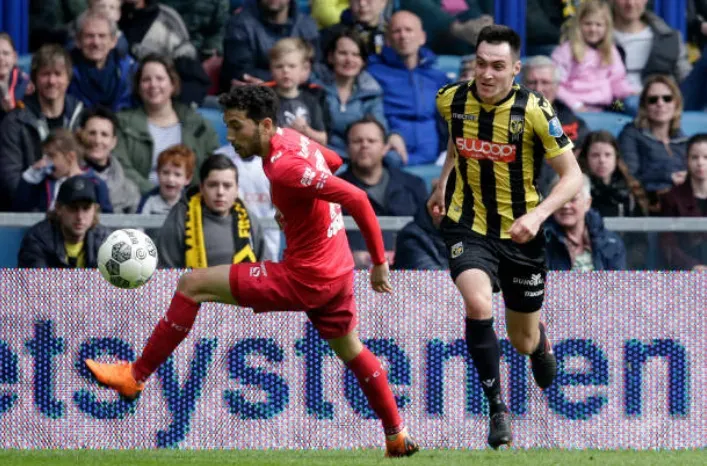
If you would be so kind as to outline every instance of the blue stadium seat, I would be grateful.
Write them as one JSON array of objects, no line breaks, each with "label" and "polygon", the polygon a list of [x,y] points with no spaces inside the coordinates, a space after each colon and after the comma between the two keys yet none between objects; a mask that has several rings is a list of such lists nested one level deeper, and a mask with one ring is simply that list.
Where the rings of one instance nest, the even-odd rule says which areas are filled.
[{"label": "blue stadium seat", "polygon": [[707,133],[707,112],[693,111],[689,111],[687,112],[683,112],[681,126],[684,132],[688,137],[698,133]]},{"label": "blue stadium seat", "polygon": [[445,72],[450,79],[456,80],[458,76],[461,63],[461,57],[453,55],[439,55],[437,58],[437,62],[435,68]]},{"label": "blue stadium seat", "polygon": [[608,131],[617,137],[625,125],[633,120],[633,117],[623,114],[611,112],[584,112],[577,115],[584,119],[591,131],[604,130]]},{"label": "blue stadium seat", "polygon": [[197,112],[209,122],[216,131],[219,137],[219,142],[221,146],[228,144],[227,137],[227,129],[225,124],[223,121],[223,116],[221,111],[217,109],[209,108],[204,108],[202,107],[197,109]]},{"label": "blue stadium seat", "polygon": [[432,164],[422,165],[404,167],[405,171],[420,177],[425,181],[429,190],[431,190],[432,182],[434,179],[438,178],[441,172],[442,167]]},{"label": "blue stadium seat", "polygon": [[31,54],[27,54],[23,55],[19,55],[18,58],[17,64],[18,68],[25,72],[29,74],[30,72],[32,56]]}]

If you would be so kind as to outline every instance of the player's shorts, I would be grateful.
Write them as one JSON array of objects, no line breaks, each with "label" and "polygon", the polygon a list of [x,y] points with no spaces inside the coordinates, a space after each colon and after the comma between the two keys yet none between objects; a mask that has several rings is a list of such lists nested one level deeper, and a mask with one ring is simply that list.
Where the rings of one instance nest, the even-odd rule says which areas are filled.
[{"label": "player's shorts", "polygon": [[479,269],[487,273],[491,280],[494,292],[502,291],[506,307],[517,312],[531,313],[539,310],[542,306],[544,295],[544,286],[546,274],[545,240],[542,228],[533,240],[522,245],[509,240],[483,236],[445,218],[441,226],[441,232],[448,250],[451,276],[454,281],[462,272],[472,269]]},{"label": "player's shorts", "polygon": [[255,313],[285,311],[295,311],[306,312],[308,317],[323,339],[328,340],[345,336],[353,330],[358,322],[353,289],[353,273],[337,280],[318,284],[305,283],[295,278],[283,263],[266,261],[258,263],[245,263],[231,265],[229,280],[232,294],[240,306],[253,308]]}]

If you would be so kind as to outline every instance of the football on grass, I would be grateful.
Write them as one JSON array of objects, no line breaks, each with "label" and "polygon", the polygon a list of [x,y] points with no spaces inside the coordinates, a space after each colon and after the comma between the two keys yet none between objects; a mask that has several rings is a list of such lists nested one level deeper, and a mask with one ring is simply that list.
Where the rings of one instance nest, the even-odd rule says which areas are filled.
[{"label": "football on grass", "polygon": [[99,248],[97,261],[99,270],[103,277],[113,285],[120,288],[129,289],[137,288],[145,284],[152,276],[156,268],[158,259],[157,250],[152,240],[141,231],[133,229],[122,229],[111,233]]}]

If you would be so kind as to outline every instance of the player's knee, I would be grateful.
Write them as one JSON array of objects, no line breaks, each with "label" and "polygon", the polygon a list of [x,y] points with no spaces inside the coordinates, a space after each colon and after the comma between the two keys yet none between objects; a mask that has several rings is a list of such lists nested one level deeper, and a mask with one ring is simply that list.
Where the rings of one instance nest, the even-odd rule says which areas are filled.
[{"label": "player's knee", "polygon": [[200,297],[202,293],[203,283],[204,279],[200,276],[203,275],[202,270],[197,269],[183,274],[180,278],[177,287],[177,291],[197,302],[201,302]]},{"label": "player's knee", "polygon": [[487,319],[492,316],[492,294],[476,291],[472,291],[465,294],[464,299],[467,317],[478,320]]},{"label": "player's knee", "polygon": [[537,345],[538,335],[537,335],[529,330],[511,331],[509,330],[509,339],[514,348],[521,354],[528,355],[534,351]]}]

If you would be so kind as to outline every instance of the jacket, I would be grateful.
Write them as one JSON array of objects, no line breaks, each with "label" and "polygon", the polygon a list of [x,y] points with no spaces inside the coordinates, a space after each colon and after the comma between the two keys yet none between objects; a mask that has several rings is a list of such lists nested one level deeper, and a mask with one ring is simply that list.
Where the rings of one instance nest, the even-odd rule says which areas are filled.
[{"label": "jacket", "polygon": [[163,0],[160,2],[171,7],[180,14],[187,28],[191,42],[199,52],[214,51],[221,55],[223,48],[223,32],[230,13],[229,0],[209,0],[205,1],[183,0]]},{"label": "jacket", "polygon": [[[623,242],[618,234],[605,229],[603,220],[597,211],[590,209],[585,216],[585,224],[588,231],[591,244],[593,264],[595,270],[626,270],[626,251]],[[571,270],[572,266],[569,252],[566,245],[566,236],[561,226],[551,216],[545,224],[546,248],[546,257],[548,269],[553,270]]]},{"label": "jacket", "polygon": [[116,157],[110,156],[109,163],[106,167],[97,167],[88,161],[87,164],[92,167],[96,175],[106,183],[113,208],[115,213],[135,213],[138,204],[140,200],[140,194],[137,186],[134,182],[127,178],[120,162]]},{"label": "jacket", "polygon": [[[23,172],[42,157],[42,151],[41,144],[49,134],[49,130],[45,116],[41,112],[39,102],[35,94],[27,97],[23,104],[9,113],[0,123],[0,188],[0,211],[6,210],[10,208],[15,191],[20,181]],[[64,123],[63,127],[74,131],[79,125],[79,118],[83,108],[82,103],[72,96],[66,95],[63,117]]]},{"label": "jacket", "polygon": [[315,20],[320,28],[326,28],[337,24],[340,22],[342,13],[349,8],[349,0],[311,0],[311,15]]},{"label": "jacket", "polygon": [[[673,76],[679,84],[690,72],[692,67],[688,59],[687,50],[679,31],[673,29],[661,18],[651,11],[645,11],[642,20],[652,29],[654,36],[648,59],[641,73],[642,80],[654,74],[664,74]],[[617,42],[618,49],[622,57],[626,56],[621,44]]]},{"label": "jacket", "polygon": [[590,174],[591,186],[592,208],[598,212],[602,218],[611,217],[645,216],[646,214],[636,199],[626,179],[618,169],[613,173],[609,184],[605,184],[602,180]]},{"label": "jacket", "polygon": [[450,82],[445,73],[435,68],[436,55],[426,48],[420,48],[420,63],[415,69],[409,70],[393,48],[385,46],[382,54],[370,57],[368,71],[382,87],[385,114],[390,130],[401,135],[406,144],[409,158],[408,165],[414,165],[434,163],[447,143],[444,131],[446,127],[438,113],[435,98],[438,90]]},{"label": "jacket", "polygon": [[348,128],[351,124],[369,114],[373,116],[385,127],[387,132],[388,127],[384,112],[383,101],[383,90],[376,80],[366,71],[362,71],[356,79],[352,94],[346,104],[340,101],[333,73],[329,68],[323,67],[317,71],[318,79],[325,93],[325,112],[328,123],[328,145],[344,158],[347,158],[347,146],[346,133]]},{"label": "jacket", "polygon": [[[15,106],[16,104],[24,99],[27,88],[30,83],[30,76],[19,68],[16,65],[10,72],[9,85],[7,91],[11,96]],[[0,122],[4,118],[7,113],[1,106],[0,109]]]},{"label": "jacket", "polygon": [[[46,219],[31,227],[27,232],[22,240],[18,255],[18,267],[25,268],[69,268],[70,266],[67,261],[63,235],[59,226],[54,222]],[[87,231],[84,241],[84,246],[86,257],[86,268],[97,268],[97,261],[98,249],[112,231],[99,223]]]},{"label": "jacket", "polygon": [[[118,141],[114,154],[119,160],[123,167],[126,177],[136,183],[142,195],[148,192],[155,187],[148,177],[152,168],[153,142],[148,129],[147,115],[143,107],[122,111],[117,115],[119,120]],[[196,167],[199,167],[208,156],[219,147],[217,134],[210,124],[198,113],[182,103],[174,102],[174,109],[182,126],[182,142],[191,148],[196,153]],[[199,181],[194,176],[194,182]]]},{"label": "jacket", "polygon": [[612,61],[608,65],[603,63],[601,54],[595,49],[591,47],[586,47],[582,63],[576,61],[571,50],[570,42],[565,42],[554,50],[551,56],[562,76],[557,93],[557,98],[568,104],[573,109],[583,104],[596,110],[600,110],[611,105],[613,101],[617,99],[622,100],[632,94],[638,93],[639,89],[634,89],[627,80],[625,66],[616,47],[612,47]]},{"label": "jacket", "polygon": [[[417,176],[392,167],[383,167],[388,171],[390,178],[386,190],[385,197],[388,205],[383,206],[369,197],[372,206],[376,216],[414,216],[420,207],[425,204],[427,197],[427,188],[424,180]],[[346,231],[352,251],[366,250],[365,240],[359,231]],[[340,178],[364,190],[367,186],[355,176],[350,167],[341,174]],[[386,250],[392,250],[395,243],[393,232],[384,230],[383,234]],[[344,215],[350,215],[344,209]]]},{"label": "jacket", "polygon": [[575,0],[527,0],[526,13],[526,39],[528,47],[547,45],[557,45],[560,41],[562,24],[576,12],[575,8],[568,9],[565,4],[572,4]]},{"label": "jacket", "polygon": [[322,50],[322,56],[326,62],[327,58],[324,55],[334,37],[344,31],[351,29],[356,31],[364,41],[366,47],[365,52],[366,56],[374,55],[381,52],[385,42],[385,30],[387,22],[383,12],[377,26],[372,27],[356,22],[350,8],[343,11],[338,23],[320,31],[321,38],[320,43]]},{"label": "jacket", "polygon": [[278,40],[287,37],[298,37],[312,44],[315,51],[319,51],[319,33],[316,24],[312,18],[300,12],[296,0],[290,0],[289,9],[289,18],[286,24],[278,25],[267,22],[263,16],[256,0],[249,0],[238,14],[231,16],[226,26],[224,41],[224,59],[221,74],[221,88],[224,92],[230,90],[232,79],[241,79],[245,73],[267,81],[272,79],[269,67],[268,52]]},{"label": "jacket", "polygon": [[[198,187],[192,187],[183,194],[178,202],[170,211],[157,236],[157,246],[159,253],[159,263],[161,267],[183,268],[185,264],[186,242],[185,236],[188,207],[188,203],[191,196],[198,192]],[[262,260],[265,249],[263,230],[256,217],[248,210],[251,227],[251,246],[257,260]],[[202,216],[214,215],[202,204]],[[208,245],[205,245],[208,257]]]},{"label": "jacket", "polygon": [[395,251],[395,258],[392,269],[424,270],[445,270],[449,268],[447,249],[439,229],[434,224],[424,203],[419,209],[413,220],[397,233]]},{"label": "jacket", "polygon": [[[23,176],[16,191],[13,203],[13,210],[17,212],[45,212],[49,210],[55,200],[55,196],[58,191],[57,186],[57,180],[48,176],[38,183],[29,183]],[[107,185],[92,169],[89,168],[84,171],[83,176],[96,185],[96,200],[100,206],[101,213],[113,213],[113,207],[111,202]]]},{"label": "jacket", "polygon": [[[661,234],[662,251],[665,259],[667,268],[674,270],[691,270],[694,266],[707,264],[707,233],[699,232],[682,233],[666,232]],[[665,217],[705,217],[700,209],[692,189],[691,182],[689,176],[682,185],[675,186],[661,198],[661,215]]]},{"label": "jacket", "polygon": [[648,129],[640,129],[633,123],[628,123],[621,132],[618,139],[622,157],[628,167],[630,173],[637,178],[647,191],[655,192],[671,188],[673,184],[671,177],[672,173],[686,170],[686,160],[687,138],[681,130],[672,136],[669,145],[673,155],[670,155],[662,142],[656,139]]},{"label": "jacket", "polygon": [[[86,108],[91,108],[99,105],[108,108],[114,112],[131,107],[133,103],[132,90],[132,79],[137,67],[135,61],[128,55],[122,54],[115,49],[110,53],[107,59],[113,61],[115,68],[114,80],[117,80],[117,88],[114,99],[110,101],[110,96],[105,95],[95,83],[88,77],[81,74],[82,70],[78,63],[87,63],[79,49],[74,49],[71,54],[74,65],[71,82],[67,93],[75,97],[83,103]],[[101,100],[94,99],[95,95],[101,95]]]}]

